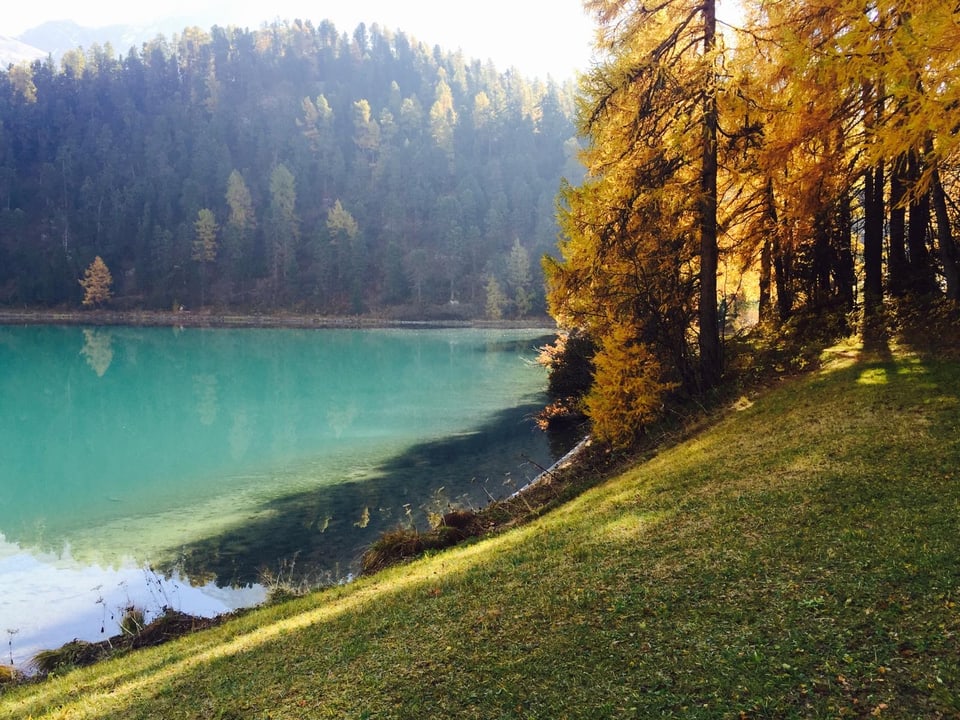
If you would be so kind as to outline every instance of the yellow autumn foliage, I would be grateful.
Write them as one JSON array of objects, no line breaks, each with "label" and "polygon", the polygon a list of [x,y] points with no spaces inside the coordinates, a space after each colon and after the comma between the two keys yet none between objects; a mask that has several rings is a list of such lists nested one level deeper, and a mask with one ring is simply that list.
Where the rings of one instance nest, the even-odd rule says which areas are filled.
[{"label": "yellow autumn foliage", "polygon": [[599,352],[594,356],[595,382],[586,399],[587,412],[591,419],[595,437],[616,447],[624,447],[630,444],[650,421],[655,418],[661,407],[664,394],[675,387],[677,383],[665,382],[660,362],[648,346],[635,340],[637,331],[625,325],[618,325],[603,339]]},{"label": "yellow autumn foliage", "polygon": [[111,298],[111,288],[113,280],[110,271],[102,259],[98,254],[85,271],[84,276],[79,282],[84,290],[83,306],[100,306]]}]

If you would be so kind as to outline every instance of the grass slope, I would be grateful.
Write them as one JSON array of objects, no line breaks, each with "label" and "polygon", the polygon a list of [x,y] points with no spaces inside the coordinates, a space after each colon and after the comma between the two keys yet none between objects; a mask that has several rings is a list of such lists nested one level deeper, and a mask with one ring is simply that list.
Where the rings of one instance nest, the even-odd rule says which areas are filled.
[{"label": "grass slope", "polygon": [[957,717],[960,713],[960,363],[907,356],[865,358],[851,347],[835,349],[823,370],[740,405],[712,428],[607,482],[530,525],[326,592],[249,614],[220,628],[0,695],[0,718],[531,718],[686,717],[692,718]]}]

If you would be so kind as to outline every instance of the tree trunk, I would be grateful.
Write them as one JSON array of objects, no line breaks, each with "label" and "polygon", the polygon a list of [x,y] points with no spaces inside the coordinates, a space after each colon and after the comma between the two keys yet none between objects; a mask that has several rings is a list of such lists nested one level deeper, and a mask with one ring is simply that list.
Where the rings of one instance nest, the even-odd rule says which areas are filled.
[{"label": "tree trunk", "polygon": [[817,210],[815,216],[813,224],[813,264],[807,279],[807,287],[808,293],[807,306],[811,305],[818,310],[829,305],[832,295],[831,278],[834,261],[832,249],[832,208],[825,206]]},{"label": "tree trunk", "polygon": [[863,304],[865,319],[871,320],[876,317],[883,301],[883,272],[882,263],[884,212],[883,181],[883,164],[881,161],[876,168],[868,170],[865,176],[865,209],[863,250],[865,274]]},{"label": "tree trunk", "polygon": [[771,288],[772,258],[771,248],[772,244],[770,233],[764,232],[761,248],[760,257],[759,300],[759,322],[766,323],[772,320]]},{"label": "tree trunk", "polygon": [[[872,342],[876,339],[879,328],[877,322],[883,302],[883,253],[884,231],[884,163],[881,159],[876,166],[867,170],[864,176],[864,229],[863,250],[864,280],[862,306],[863,310],[863,333],[866,341]],[[876,88],[871,85],[864,85],[865,124],[870,131],[877,122],[881,122],[884,108],[884,85],[882,80]]]},{"label": "tree trunk", "polygon": [[[910,289],[920,295],[930,294],[934,288],[933,271],[927,247],[927,240],[930,223],[930,201],[929,192],[924,192],[911,200],[909,208],[909,221],[907,235],[907,245],[909,253],[909,279]],[[922,170],[922,158],[918,150],[912,150],[909,156],[909,175],[912,185],[919,180]]]},{"label": "tree trunk", "polygon": [[767,213],[775,231],[772,238],[771,246],[776,294],[777,320],[782,325],[791,315],[793,304],[792,273],[792,256],[784,249],[778,219],[775,202],[774,190],[772,181],[768,180],[766,190]]},{"label": "tree trunk", "polygon": [[704,22],[704,54],[707,60],[702,128],[702,162],[700,182],[700,229],[701,243],[700,254],[699,341],[701,372],[701,380],[704,388],[712,388],[719,384],[722,368],[717,301],[718,244],[717,237],[717,140],[718,115],[716,93],[716,75],[712,58],[716,45],[716,0],[705,0],[703,8]]},{"label": "tree trunk", "polygon": [[836,232],[836,252],[835,283],[837,295],[845,310],[849,311],[854,308],[856,287],[856,280],[855,265],[853,257],[853,240],[852,215],[850,193],[845,190],[839,201],[838,218]]},{"label": "tree trunk", "polygon": [[942,263],[946,286],[946,297],[950,300],[960,300],[960,255],[952,234],[948,212],[946,197],[940,177],[938,168],[934,166],[931,184],[931,198],[933,203],[937,227],[937,239],[940,258]]},{"label": "tree trunk", "polygon": [[906,211],[903,204],[905,199],[905,179],[907,166],[906,157],[901,154],[895,161],[891,171],[890,190],[889,249],[888,265],[889,275],[889,292],[895,296],[902,296],[906,289],[908,267],[906,253]]}]

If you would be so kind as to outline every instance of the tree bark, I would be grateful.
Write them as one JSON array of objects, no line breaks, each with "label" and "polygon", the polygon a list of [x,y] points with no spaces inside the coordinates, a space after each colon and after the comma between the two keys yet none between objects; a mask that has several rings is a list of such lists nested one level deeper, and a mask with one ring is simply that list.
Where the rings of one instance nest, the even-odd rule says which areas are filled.
[{"label": "tree bark", "polygon": [[[907,235],[907,246],[909,253],[909,285],[911,290],[920,295],[926,295],[932,292],[934,288],[933,270],[927,247],[928,232],[930,225],[930,193],[926,191],[913,197],[909,206],[909,219]],[[910,152],[908,172],[912,186],[921,176],[923,161],[918,149]]]},{"label": "tree bark", "polygon": [[760,257],[759,298],[759,319],[761,323],[769,323],[773,317],[771,300],[772,246],[771,233],[765,232],[762,241]]},{"label": "tree bark", "polygon": [[940,177],[938,168],[934,167],[931,184],[931,198],[933,203],[937,227],[937,239],[940,258],[942,263],[946,286],[946,297],[950,300],[960,300],[960,254],[952,234],[947,206],[946,195]]},{"label": "tree bark", "polygon": [[845,190],[839,202],[836,232],[835,284],[837,295],[845,310],[849,311],[854,308],[856,288],[856,276],[853,255],[853,240],[852,215],[850,193]]},{"label": "tree bark", "polygon": [[[865,339],[873,342],[875,333],[879,329],[877,322],[883,302],[883,253],[884,231],[884,163],[881,159],[875,167],[868,169],[864,176],[864,232],[863,247],[864,281],[862,305],[864,318],[863,331]],[[882,118],[884,107],[884,85],[882,80],[876,87],[867,84],[864,88],[865,125],[871,130]]]},{"label": "tree bark", "polygon": [[888,268],[889,273],[888,288],[891,294],[895,296],[902,296],[906,289],[906,276],[908,267],[906,253],[906,210],[903,204],[905,197],[906,156],[900,154],[895,161],[891,170],[890,189],[889,247]]},{"label": "tree bark", "polygon": [[866,199],[864,233],[864,271],[865,275],[863,303],[865,316],[872,319],[877,315],[883,300],[883,273],[882,262],[884,211],[883,179],[884,171],[883,165],[881,161],[875,168],[868,170],[865,176],[865,193]]},{"label": "tree bark", "polygon": [[703,8],[704,24],[704,54],[707,60],[702,128],[702,162],[700,182],[700,201],[701,209],[700,224],[701,246],[700,250],[699,345],[702,383],[705,389],[715,387],[720,381],[722,369],[717,298],[718,244],[717,235],[717,147],[718,117],[716,94],[716,74],[712,58],[716,45],[716,0],[705,0]]}]

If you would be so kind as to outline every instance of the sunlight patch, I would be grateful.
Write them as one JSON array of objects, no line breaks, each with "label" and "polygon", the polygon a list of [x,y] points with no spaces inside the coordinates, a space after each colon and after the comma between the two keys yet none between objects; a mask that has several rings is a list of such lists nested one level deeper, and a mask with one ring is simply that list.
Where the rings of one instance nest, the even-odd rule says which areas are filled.
[{"label": "sunlight patch", "polygon": [[750,399],[745,396],[741,396],[732,406],[733,411],[742,411],[752,407],[754,403]]},{"label": "sunlight patch", "polygon": [[600,527],[596,534],[597,538],[603,542],[620,543],[641,537],[654,524],[666,516],[667,512],[649,512],[641,515],[632,513],[626,514],[608,522]]},{"label": "sunlight patch", "polygon": [[881,385],[888,383],[887,373],[887,369],[882,367],[874,367],[863,370],[857,379],[857,383],[863,385]]},{"label": "sunlight patch", "polygon": [[919,358],[911,357],[900,363],[897,369],[897,375],[920,375],[927,374],[928,371]]},{"label": "sunlight patch", "polygon": [[862,347],[859,343],[852,343],[849,341],[840,343],[824,350],[821,355],[821,360],[822,366],[821,374],[826,374],[849,368],[855,365],[861,359]]}]

